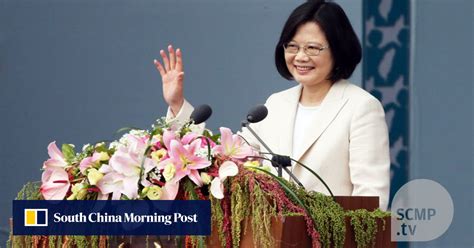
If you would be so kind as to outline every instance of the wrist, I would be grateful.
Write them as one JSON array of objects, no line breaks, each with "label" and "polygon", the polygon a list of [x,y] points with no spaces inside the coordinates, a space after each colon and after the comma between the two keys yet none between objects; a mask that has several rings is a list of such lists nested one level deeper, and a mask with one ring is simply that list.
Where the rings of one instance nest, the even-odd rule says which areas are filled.
[{"label": "wrist", "polygon": [[178,101],[170,104],[170,108],[172,112],[175,116],[178,114],[181,109],[183,104],[184,104],[184,99],[181,99],[181,101]]}]

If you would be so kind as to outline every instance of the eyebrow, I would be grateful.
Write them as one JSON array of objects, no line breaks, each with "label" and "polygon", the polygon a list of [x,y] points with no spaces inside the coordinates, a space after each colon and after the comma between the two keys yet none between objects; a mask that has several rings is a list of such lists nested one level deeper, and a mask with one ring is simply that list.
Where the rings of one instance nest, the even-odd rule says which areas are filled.
[{"label": "eyebrow", "polygon": [[[310,41],[303,44],[314,44],[322,46],[324,46],[322,43],[314,41]],[[288,41],[291,42],[293,42],[299,44],[301,44],[293,40]]]}]

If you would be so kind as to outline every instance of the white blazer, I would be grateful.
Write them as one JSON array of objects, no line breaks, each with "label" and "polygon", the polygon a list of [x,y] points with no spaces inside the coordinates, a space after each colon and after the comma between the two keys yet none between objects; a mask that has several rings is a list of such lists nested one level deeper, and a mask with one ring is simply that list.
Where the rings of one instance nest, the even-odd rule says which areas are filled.
[{"label": "white blazer", "polygon": [[[268,115],[261,123],[252,124],[252,127],[274,152],[283,155],[288,155],[315,170],[327,183],[334,195],[353,196],[379,196],[381,210],[387,209],[390,183],[390,162],[388,136],[383,107],[377,99],[362,89],[343,79],[333,84],[321,105],[318,117],[307,131],[299,154],[292,154],[294,122],[302,88],[301,85],[270,95],[265,104],[268,109]],[[293,165],[292,171],[307,189],[329,194],[324,185],[302,167],[298,165]],[[183,122],[188,119],[194,108],[186,101],[179,112],[173,119],[170,110],[167,116],[169,120]],[[242,134],[252,143],[259,144],[248,132],[248,130],[243,130]]]}]

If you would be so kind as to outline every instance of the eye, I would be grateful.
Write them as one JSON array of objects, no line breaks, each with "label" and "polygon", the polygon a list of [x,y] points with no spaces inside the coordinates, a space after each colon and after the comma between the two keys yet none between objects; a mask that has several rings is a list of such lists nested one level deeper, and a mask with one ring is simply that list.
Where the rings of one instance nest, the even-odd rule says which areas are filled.
[{"label": "eye", "polygon": [[293,43],[289,43],[288,45],[287,43],[287,48],[290,49],[298,49],[299,47],[297,44]]},{"label": "eye", "polygon": [[322,49],[320,48],[322,47],[315,45],[307,45],[307,50],[312,52],[316,52]]}]

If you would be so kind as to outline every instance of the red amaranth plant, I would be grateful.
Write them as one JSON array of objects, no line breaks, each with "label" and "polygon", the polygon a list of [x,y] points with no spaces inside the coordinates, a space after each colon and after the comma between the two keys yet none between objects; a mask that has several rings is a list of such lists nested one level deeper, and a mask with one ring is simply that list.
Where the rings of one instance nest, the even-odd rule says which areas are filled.
[{"label": "red amaranth plant", "polygon": [[265,174],[259,173],[255,173],[249,170],[241,168],[243,169],[240,175],[243,178],[247,177],[249,182],[248,186],[250,191],[253,191],[254,181],[257,181],[261,189],[266,192],[271,194],[274,198],[277,209],[277,212],[280,216],[284,211],[285,209],[295,213],[299,213],[303,215],[307,226],[307,231],[310,235],[312,239],[312,246],[316,248],[321,247],[320,239],[320,235],[316,229],[315,224],[313,220],[303,207],[296,204],[289,198],[280,184],[275,180],[269,176]]},{"label": "red amaranth plant", "polygon": [[231,208],[230,197],[225,197],[225,198],[221,200],[221,205],[223,209],[224,216],[223,221],[223,231],[225,236],[226,244],[226,248],[231,248],[232,246],[232,232],[231,227],[232,229],[231,222]]}]

